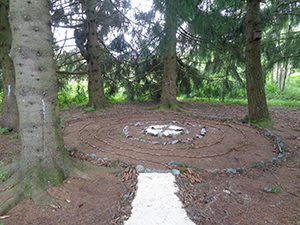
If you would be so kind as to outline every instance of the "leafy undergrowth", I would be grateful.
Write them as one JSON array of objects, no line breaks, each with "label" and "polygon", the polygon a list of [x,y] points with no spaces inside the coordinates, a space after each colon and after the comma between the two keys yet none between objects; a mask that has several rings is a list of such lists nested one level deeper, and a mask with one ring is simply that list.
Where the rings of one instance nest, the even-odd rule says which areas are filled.
[{"label": "leafy undergrowth", "polygon": [[[226,99],[223,101],[217,98],[213,98],[197,97],[189,98],[181,97],[176,98],[181,101],[194,102],[205,102],[205,103],[221,105],[221,104],[230,105],[240,105],[244,106],[247,105],[247,100],[245,99]],[[300,100],[293,100],[275,99],[269,99],[268,102],[268,106],[275,106],[294,107],[300,107]]]},{"label": "leafy undergrowth", "polygon": [[7,134],[9,131],[9,129],[5,127],[0,127],[0,134]]}]

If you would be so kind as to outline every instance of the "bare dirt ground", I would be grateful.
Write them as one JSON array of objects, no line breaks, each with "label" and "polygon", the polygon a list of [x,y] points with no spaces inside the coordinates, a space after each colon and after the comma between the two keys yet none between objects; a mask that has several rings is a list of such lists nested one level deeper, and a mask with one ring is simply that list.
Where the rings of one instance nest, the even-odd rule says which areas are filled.
[{"label": "bare dirt ground", "polygon": [[[194,103],[187,107],[187,112],[160,112],[150,109],[153,104],[143,104],[133,104],[115,105],[102,112],[87,113],[77,110],[62,112],[62,122],[65,144],[72,151],[88,153],[95,163],[101,165],[118,163],[120,159],[126,165],[133,165],[140,164],[148,168],[157,169],[169,169],[168,163],[172,161],[183,163],[194,171],[197,178],[195,183],[189,176],[184,175],[186,168],[179,168],[183,173],[177,180],[181,190],[179,194],[190,217],[198,224],[222,224],[226,225],[237,224],[269,224],[300,225],[300,109],[275,108],[271,109],[274,125],[271,131],[283,140],[289,149],[289,154],[279,160],[268,162],[278,156],[278,148],[270,138],[265,135],[265,131],[257,129],[241,123],[239,119],[246,115],[247,109],[241,106],[229,106]],[[60,188],[50,188],[49,193],[56,198],[65,203],[60,208],[38,209],[30,200],[24,201],[11,211],[8,218],[0,220],[0,224],[58,224],[62,225],[81,224],[95,224],[104,225],[117,223],[122,215],[126,214],[130,208],[123,209],[124,196],[128,196],[133,192],[126,183],[122,182],[122,176],[105,172],[88,174],[88,178],[69,178]],[[18,155],[20,144],[13,134],[0,135],[0,160],[6,163]],[[164,125],[166,124],[183,127],[188,131],[184,134],[170,137],[156,137],[145,133],[144,128],[153,125]],[[199,138],[199,130],[205,127],[206,131],[205,136]],[[238,169],[231,174],[226,172],[229,168]]]}]

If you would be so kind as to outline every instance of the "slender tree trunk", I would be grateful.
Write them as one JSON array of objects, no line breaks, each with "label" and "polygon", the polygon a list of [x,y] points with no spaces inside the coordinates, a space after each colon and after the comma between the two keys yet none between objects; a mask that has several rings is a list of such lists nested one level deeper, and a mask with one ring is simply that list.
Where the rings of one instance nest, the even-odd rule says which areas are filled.
[{"label": "slender tree trunk", "polygon": [[38,204],[49,204],[50,198],[47,194],[46,190],[49,185],[60,185],[69,172],[69,159],[66,151],[64,151],[62,138],[58,128],[57,93],[57,79],[54,60],[53,58],[54,54],[52,47],[52,37],[50,25],[50,17],[49,13],[50,7],[48,0],[10,0],[10,20],[13,39],[11,53],[16,72],[16,93],[20,116],[20,131],[22,143],[22,149],[17,171],[16,182],[13,186],[8,200],[0,203],[0,214],[4,213],[17,203],[21,198],[30,197]]},{"label": "slender tree trunk", "polygon": [[288,74],[288,69],[289,61],[287,58],[284,62],[284,65],[281,66],[283,66],[280,76],[281,77],[280,80],[280,88],[279,86],[280,91],[284,91],[285,87]]},{"label": "slender tree trunk", "polygon": [[267,119],[269,118],[269,114],[266,99],[264,85],[264,81],[262,71],[261,61],[260,44],[261,35],[260,22],[260,0],[247,0],[246,35],[246,76],[247,84],[248,106],[248,116],[250,120],[256,120]]},{"label": "slender tree trunk", "polygon": [[280,87],[280,91],[284,91],[286,83],[286,81],[290,71],[289,64],[289,58],[288,56],[289,52],[288,52],[290,44],[290,40],[288,38],[290,35],[291,30],[292,32],[292,26],[290,25],[291,21],[291,19],[289,15],[288,22],[289,20],[288,27],[286,32],[285,47],[285,51],[284,56],[285,54],[285,58],[282,64],[283,68],[282,69],[281,78]]},{"label": "slender tree trunk", "polygon": [[87,55],[88,71],[88,85],[89,101],[89,105],[93,106],[96,109],[103,108],[106,103],[105,94],[104,96],[103,78],[101,73],[99,60],[101,55],[101,48],[98,42],[98,35],[97,28],[98,26],[96,22],[96,0],[88,0],[85,4],[86,11],[87,29],[87,47],[86,51]]},{"label": "slender tree trunk", "polygon": [[177,93],[176,81],[177,77],[177,71],[176,64],[177,66],[176,55],[176,46],[177,42],[176,35],[178,26],[177,21],[175,10],[172,0],[166,0],[165,23],[165,30],[164,49],[163,58],[164,70],[162,82],[162,92],[161,96],[160,101],[161,106],[167,108],[172,108],[177,105],[177,99],[176,101]]},{"label": "slender tree trunk", "polygon": [[0,58],[1,62],[0,63],[2,67],[3,73],[3,89],[2,112],[2,116],[0,122],[0,126],[5,127],[9,129],[17,131],[19,126],[19,119],[17,103],[15,93],[15,73],[13,63],[9,56],[9,52],[11,47],[11,33],[8,18],[9,4],[8,0],[0,0],[0,29],[2,40],[0,43]]}]

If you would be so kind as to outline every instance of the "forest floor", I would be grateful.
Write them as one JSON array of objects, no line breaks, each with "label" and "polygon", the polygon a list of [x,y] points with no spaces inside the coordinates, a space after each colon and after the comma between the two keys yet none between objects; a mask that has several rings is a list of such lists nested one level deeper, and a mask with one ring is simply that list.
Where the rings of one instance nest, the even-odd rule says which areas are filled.
[{"label": "forest floor", "polygon": [[[197,224],[217,224],[232,225],[265,224],[300,225],[300,109],[292,108],[272,108],[271,112],[274,123],[269,132],[249,126],[240,121],[246,114],[247,110],[245,106],[213,105],[202,103],[192,103],[186,106],[186,112],[162,112],[151,109],[155,105],[143,103],[135,104],[128,103],[113,106],[105,110],[86,114],[83,110],[68,110],[61,113],[63,132],[66,147],[70,150],[71,155],[99,166],[114,167],[118,172],[91,172],[84,178],[68,178],[60,188],[49,187],[49,193],[64,205],[39,210],[30,200],[25,200],[8,213],[8,218],[0,218],[0,224],[9,225],[37,224],[62,225],[80,225],[95,224],[100,225],[119,224],[130,215],[130,204],[134,196],[136,180],[135,166],[140,165],[153,171],[173,169],[177,169],[182,173],[177,178],[177,183],[180,189],[179,195],[190,218]],[[16,134],[2,134],[0,138],[0,161],[6,163],[19,156],[20,142]],[[158,125],[170,125],[184,128],[183,134],[171,137],[147,135],[144,130]],[[288,147],[288,152],[284,155],[279,153],[278,145],[282,148]],[[207,133],[199,137],[199,132],[203,127]],[[276,137],[282,139],[285,145],[278,139],[274,141]]]}]

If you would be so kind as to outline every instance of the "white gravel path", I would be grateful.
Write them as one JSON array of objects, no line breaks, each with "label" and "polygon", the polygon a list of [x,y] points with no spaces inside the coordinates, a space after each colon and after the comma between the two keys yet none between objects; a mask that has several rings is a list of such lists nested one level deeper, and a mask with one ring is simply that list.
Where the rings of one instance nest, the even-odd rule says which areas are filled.
[{"label": "white gravel path", "polygon": [[138,177],[138,187],[136,196],[132,203],[132,208],[133,206],[131,217],[126,221],[125,221],[124,225],[196,225],[188,217],[185,211],[182,207],[182,203],[175,193],[178,192],[178,188],[175,184],[175,177],[170,173],[141,173]]}]

